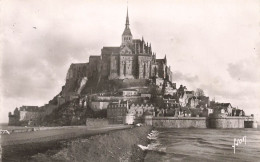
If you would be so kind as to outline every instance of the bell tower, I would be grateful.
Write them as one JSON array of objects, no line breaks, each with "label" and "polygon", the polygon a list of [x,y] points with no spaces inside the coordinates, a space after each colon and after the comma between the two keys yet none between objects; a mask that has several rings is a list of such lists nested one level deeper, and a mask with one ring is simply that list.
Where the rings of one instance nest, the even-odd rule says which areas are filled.
[{"label": "bell tower", "polygon": [[122,45],[127,45],[129,42],[131,45],[132,41],[132,36],[131,31],[129,26],[130,26],[129,22],[128,11],[128,6],[127,9],[127,13],[125,27],[124,31],[122,35]]}]

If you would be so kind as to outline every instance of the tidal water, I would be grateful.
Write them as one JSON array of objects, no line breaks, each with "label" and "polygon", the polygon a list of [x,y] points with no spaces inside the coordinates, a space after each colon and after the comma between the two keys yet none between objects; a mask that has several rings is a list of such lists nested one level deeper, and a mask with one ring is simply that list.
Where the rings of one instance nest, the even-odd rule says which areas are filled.
[{"label": "tidal water", "polygon": [[[260,161],[260,129],[157,129],[158,132],[156,136],[156,139],[152,139],[149,146],[150,149],[148,150],[145,158],[145,162],[155,162],[162,161],[166,162],[179,161],[214,161],[218,162],[227,161],[233,161],[237,162],[241,161],[246,162],[255,162]],[[246,136],[246,140],[240,144],[235,148],[235,154],[232,145],[234,145],[234,138],[241,139]]]}]

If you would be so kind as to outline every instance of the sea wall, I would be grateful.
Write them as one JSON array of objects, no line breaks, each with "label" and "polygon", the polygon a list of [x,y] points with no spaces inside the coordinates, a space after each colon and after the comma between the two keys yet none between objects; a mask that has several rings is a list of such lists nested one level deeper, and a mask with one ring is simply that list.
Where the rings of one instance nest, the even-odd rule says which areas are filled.
[{"label": "sea wall", "polygon": [[245,128],[257,128],[257,122],[255,121],[245,121],[244,124]]},{"label": "sea wall", "polygon": [[257,124],[252,117],[241,117],[237,116],[237,117],[232,116],[220,117],[208,117],[210,118],[204,117],[158,117],[146,116],[144,122],[147,125],[151,125],[158,128],[257,128],[256,124]]},{"label": "sea wall", "polygon": [[153,118],[146,117],[145,123],[148,125],[152,124],[152,126],[160,128],[207,128],[207,118],[205,117],[151,117]]},{"label": "sea wall", "polygon": [[211,117],[213,118],[209,118],[209,127],[212,128],[245,128],[244,124],[245,120],[245,118],[243,117]]}]

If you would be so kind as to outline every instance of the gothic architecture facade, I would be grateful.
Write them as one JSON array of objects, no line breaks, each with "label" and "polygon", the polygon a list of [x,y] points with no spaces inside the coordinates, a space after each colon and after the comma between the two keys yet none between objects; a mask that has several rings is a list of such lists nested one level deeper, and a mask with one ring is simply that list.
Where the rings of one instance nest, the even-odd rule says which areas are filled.
[{"label": "gothic architecture facade", "polygon": [[90,78],[99,75],[103,78],[111,80],[116,79],[147,79],[157,77],[165,79],[172,80],[172,73],[170,68],[167,64],[167,60],[166,56],[162,59],[156,59],[156,54],[152,50],[151,44],[146,43],[143,38],[141,39],[133,39],[132,33],[131,33],[128,14],[128,9],[127,11],[126,22],[124,32],[123,30],[121,45],[117,47],[103,47],[101,50],[101,56],[89,56],[89,63],[77,64],[72,64],[69,70],[67,75],[67,79],[74,78],[82,77],[86,77]]}]

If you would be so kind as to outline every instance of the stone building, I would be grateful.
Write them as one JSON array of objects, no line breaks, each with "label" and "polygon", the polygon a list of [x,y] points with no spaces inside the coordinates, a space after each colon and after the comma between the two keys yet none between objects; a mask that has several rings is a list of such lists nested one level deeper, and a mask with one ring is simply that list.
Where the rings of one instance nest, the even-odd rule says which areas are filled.
[{"label": "stone building", "polygon": [[222,114],[224,113],[228,116],[232,116],[232,109],[233,109],[230,103],[214,103],[212,106],[213,110],[214,108],[214,113],[218,113]]},{"label": "stone building", "polygon": [[9,114],[9,125],[30,125],[30,122],[33,126],[33,123],[37,123],[41,116],[42,116],[43,112],[44,111],[37,106],[23,106],[18,109],[18,108],[15,109],[13,115],[10,111]]},{"label": "stone building", "polygon": [[90,101],[90,104],[89,105],[92,110],[97,111],[107,109],[107,108],[110,103],[110,101]]},{"label": "stone building", "polygon": [[156,59],[156,54],[152,50],[151,44],[149,44],[142,39],[133,39],[132,33],[131,33],[129,21],[128,12],[127,13],[125,27],[124,31],[122,35],[122,41],[120,47],[104,47],[101,51],[103,68],[105,67],[106,71],[104,71],[104,76],[108,76],[109,79],[148,79],[152,77],[156,77],[167,78],[171,79],[172,75],[170,69],[167,65],[166,55],[164,59]]},{"label": "stone building", "polygon": [[120,102],[110,103],[107,108],[107,117],[110,124],[123,124],[125,116],[126,116],[128,107],[128,101],[122,101],[124,102]]},{"label": "stone building", "polygon": [[167,109],[180,107],[178,102],[175,98],[167,97],[165,96],[163,99],[163,104],[164,102],[163,107],[163,108]]},{"label": "stone building", "polygon": [[170,81],[166,81],[164,82],[163,91],[164,95],[170,95],[175,96],[177,94],[176,83],[168,82]]},{"label": "stone building", "polygon": [[212,115],[213,113],[213,109],[209,108],[204,108],[202,112],[202,117],[209,117],[211,113]]},{"label": "stone building", "polygon": [[189,104],[190,108],[196,108],[199,104],[199,99],[195,96],[191,97],[189,100]]},{"label": "stone building", "polygon": [[187,91],[186,90],[180,95],[179,99],[179,102],[182,107],[185,107],[188,103],[190,98],[194,96],[194,91]]},{"label": "stone building", "polygon": [[101,56],[89,56],[89,62],[87,63],[72,64],[69,69],[66,78],[67,80],[80,78],[84,77],[91,78],[102,78],[111,80],[116,79],[148,79],[154,77],[158,77],[172,81],[172,73],[170,68],[167,64],[167,60],[166,56],[162,59],[156,59],[156,54],[152,50],[151,43],[145,42],[143,38],[141,39],[134,39],[130,29],[130,24],[129,22],[128,9],[126,19],[125,28],[122,34],[121,42],[121,46],[111,47],[103,47],[101,50]]},{"label": "stone building", "polygon": [[122,96],[134,96],[138,95],[138,91],[134,89],[123,89],[121,90]]},{"label": "stone building", "polygon": [[137,117],[142,117],[144,113],[144,112],[148,111],[146,112],[150,112],[153,113],[155,108],[153,104],[143,103],[134,103],[132,104],[131,104],[128,110],[128,113],[131,114],[135,115]]},{"label": "stone building", "polygon": [[234,108],[232,110],[232,116],[245,116],[245,112],[243,110]]}]

